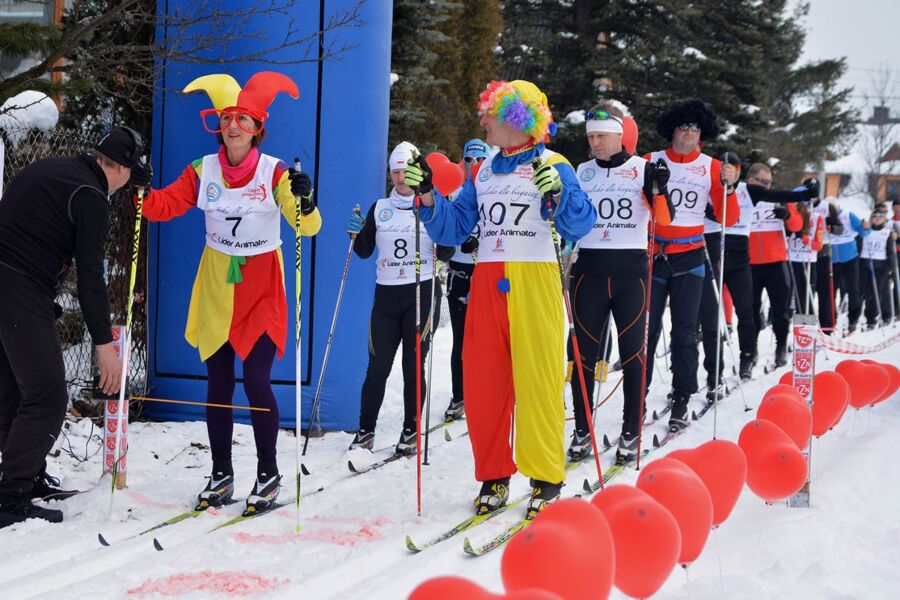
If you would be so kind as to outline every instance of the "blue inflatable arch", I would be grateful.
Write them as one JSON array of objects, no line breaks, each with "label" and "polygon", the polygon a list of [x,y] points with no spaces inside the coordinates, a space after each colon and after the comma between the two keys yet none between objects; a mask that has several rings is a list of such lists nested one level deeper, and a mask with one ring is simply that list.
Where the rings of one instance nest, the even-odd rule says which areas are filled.
[{"label": "blue inflatable arch", "polygon": [[[307,420],[320,370],[349,240],[344,227],[352,207],[358,203],[365,207],[384,194],[389,105],[389,86],[392,1],[364,2],[361,13],[362,26],[340,29],[322,36],[322,47],[353,46],[338,57],[318,62],[279,65],[239,63],[220,66],[177,63],[164,64],[160,91],[154,99],[152,153],[156,187],[171,184],[191,161],[218,150],[215,138],[202,129],[198,111],[211,107],[204,93],[185,95],[175,92],[200,75],[226,71],[242,85],[259,70],[277,70],[293,78],[301,89],[299,101],[280,94],[270,108],[269,132],[260,150],[290,163],[296,155],[312,178],[324,224],[316,239],[304,238],[302,250],[302,362],[303,428]],[[150,396],[202,402],[206,400],[206,370],[196,350],[185,341],[184,332],[191,289],[204,243],[204,219],[196,208],[177,220],[151,225],[149,241],[148,372]],[[321,426],[327,430],[352,430],[358,426],[359,396],[367,360],[366,341],[374,278],[373,261],[356,261],[352,264],[321,398]],[[282,427],[295,427],[294,275],[291,271],[295,256],[292,225],[282,221],[282,234],[289,316],[287,352],[274,365],[272,376]],[[312,34],[322,30],[330,15],[355,5],[357,0],[321,0],[297,3],[296,21]],[[147,403],[145,413],[155,418],[170,420],[203,420],[204,410],[183,405]],[[272,41],[284,36],[287,25],[262,14],[254,25],[270,30]],[[191,10],[191,0],[169,0],[158,4],[162,16]],[[247,39],[226,49],[230,56],[242,56],[259,49],[259,41]],[[239,380],[233,401],[237,405],[248,404]],[[289,59],[303,48],[276,54],[277,59]],[[245,8],[241,0],[230,0],[226,8]],[[247,411],[235,411],[236,419],[248,421]],[[163,42],[169,32],[160,27],[157,38]]]}]

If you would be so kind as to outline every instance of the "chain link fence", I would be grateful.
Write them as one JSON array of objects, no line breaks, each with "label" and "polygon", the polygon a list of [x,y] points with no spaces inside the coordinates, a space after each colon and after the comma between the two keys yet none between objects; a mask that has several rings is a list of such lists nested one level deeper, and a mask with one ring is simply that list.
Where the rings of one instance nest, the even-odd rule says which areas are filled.
[{"label": "chain link fence", "polygon": [[[56,302],[62,307],[62,316],[56,323],[63,352],[69,396],[75,408],[85,416],[97,416],[101,407],[90,401],[94,367],[93,343],[87,331],[77,297],[77,263],[62,283]],[[112,324],[125,324],[132,245],[136,212],[126,185],[126,190],[117,192],[110,198],[109,211],[110,218],[106,252],[105,269]],[[3,173],[3,189],[22,168],[40,159],[55,156],[76,156],[94,145],[99,139],[99,135],[58,127],[48,131],[33,129],[0,129],[6,148]],[[140,257],[136,279],[132,324],[129,391],[136,396],[143,396],[147,387],[147,323],[146,319],[147,245],[147,222],[142,223]],[[133,419],[140,411],[141,403],[132,403],[131,412]]]}]

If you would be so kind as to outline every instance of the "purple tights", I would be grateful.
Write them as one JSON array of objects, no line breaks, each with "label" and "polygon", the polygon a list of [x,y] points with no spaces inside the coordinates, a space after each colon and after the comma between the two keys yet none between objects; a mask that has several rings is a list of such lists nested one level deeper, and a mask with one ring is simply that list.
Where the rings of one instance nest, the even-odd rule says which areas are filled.
[{"label": "purple tights", "polygon": [[[269,408],[269,412],[250,411],[258,459],[262,462],[276,463],[276,443],[279,421],[278,407],[271,386],[271,370],[277,348],[268,336],[262,335],[243,362],[243,385],[251,407]],[[227,341],[217,352],[207,359],[208,383],[207,403],[231,405],[235,384],[235,352]],[[206,407],[206,418],[213,462],[230,462],[233,430],[233,409],[227,408]]]}]

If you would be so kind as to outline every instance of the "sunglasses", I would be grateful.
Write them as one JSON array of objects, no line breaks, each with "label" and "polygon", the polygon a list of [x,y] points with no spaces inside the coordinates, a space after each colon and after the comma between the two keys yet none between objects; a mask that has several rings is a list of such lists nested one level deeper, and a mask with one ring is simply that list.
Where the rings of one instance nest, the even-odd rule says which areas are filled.
[{"label": "sunglasses", "polygon": [[585,120],[606,120],[610,119],[621,123],[622,119],[605,111],[601,110],[595,111],[589,111],[585,113]]},{"label": "sunglasses", "polygon": [[698,132],[702,130],[699,125],[695,123],[685,123],[678,126],[677,129],[685,132],[689,131]]},{"label": "sunglasses", "polygon": [[467,156],[463,158],[464,162],[469,163],[475,162],[479,163],[483,162],[486,158],[487,157],[475,157]]}]

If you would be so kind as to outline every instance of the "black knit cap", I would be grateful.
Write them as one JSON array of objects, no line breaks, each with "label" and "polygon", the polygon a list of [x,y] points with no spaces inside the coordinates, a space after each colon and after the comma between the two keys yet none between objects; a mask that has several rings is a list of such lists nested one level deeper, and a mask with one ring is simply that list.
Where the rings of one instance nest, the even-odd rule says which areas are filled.
[{"label": "black knit cap", "polygon": [[701,140],[708,141],[716,139],[719,133],[716,116],[712,109],[699,99],[693,98],[674,102],[661,113],[657,120],[657,131],[662,137],[671,142],[676,128],[683,124],[694,123],[700,127],[701,133]]},{"label": "black knit cap", "polygon": [[133,167],[144,153],[144,147],[140,134],[128,127],[120,126],[112,129],[105,135],[95,147],[100,152],[110,159],[128,168]]}]

